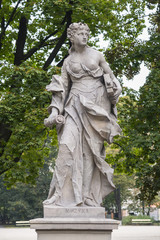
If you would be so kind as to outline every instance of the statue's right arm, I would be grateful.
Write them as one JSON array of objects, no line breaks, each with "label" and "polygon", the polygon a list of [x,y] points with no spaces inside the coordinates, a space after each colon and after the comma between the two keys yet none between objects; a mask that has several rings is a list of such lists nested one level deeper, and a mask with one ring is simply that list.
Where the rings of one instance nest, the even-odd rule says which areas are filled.
[{"label": "statue's right arm", "polygon": [[44,120],[44,125],[47,127],[52,127],[56,122],[56,117],[63,114],[65,101],[68,94],[69,88],[69,77],[66,68],[66,61],[65,59],[61,72],[61,77],[57,75],[54,75],[51,84],[47,86],[47,90],[52,92],[52,101],[48,109],[49,113],[50,113],[49,117]]}]

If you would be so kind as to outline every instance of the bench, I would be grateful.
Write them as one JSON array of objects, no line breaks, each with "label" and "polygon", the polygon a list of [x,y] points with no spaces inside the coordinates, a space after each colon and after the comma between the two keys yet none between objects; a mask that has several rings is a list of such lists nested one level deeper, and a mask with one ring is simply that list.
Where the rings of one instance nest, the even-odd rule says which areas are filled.
[{"label": "bench", "polygon": [[29,221],[16,221],[16,226],[30,226],[30,225]]},{"label": "bench", "polygon": [[151,219],[132,219],[132,223],[135,224],[149,224],[147,225],[151,224],[152,224],[152,223]]}]

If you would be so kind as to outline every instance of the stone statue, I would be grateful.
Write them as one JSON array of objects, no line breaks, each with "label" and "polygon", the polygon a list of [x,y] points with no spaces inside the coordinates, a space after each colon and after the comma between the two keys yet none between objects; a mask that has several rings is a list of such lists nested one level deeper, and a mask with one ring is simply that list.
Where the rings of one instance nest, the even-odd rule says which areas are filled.
[{"label": "stone statue", "polygon": [[47,90],[52,92],[52,101],[49,107],[50,116],[44,122],[46,126],[50,127],[55,123],[58,131],[59,150],[52,181],[51,181],[48,199],[44,201],[44,205],[51,205],[67,207],[82,206],[88,206],[97,207],[101,206],[102,201],[104,197],[114,190],[115,187],[112,181],[113,174],[113,170],[105,161],[105,154],[104,141],[111,144],[114,136],[119,135],[121,130],[117,122],[116,104],[121,91],[121,87],[101,53],[93,49],[86,44],[89,36],[89,28],[86,24],[80,23],[74,23],[69,26],[67,34],[72,45],[69,51],[69,55],[64,62],[61,75],[54,75],[51,83],[47,86]]}]

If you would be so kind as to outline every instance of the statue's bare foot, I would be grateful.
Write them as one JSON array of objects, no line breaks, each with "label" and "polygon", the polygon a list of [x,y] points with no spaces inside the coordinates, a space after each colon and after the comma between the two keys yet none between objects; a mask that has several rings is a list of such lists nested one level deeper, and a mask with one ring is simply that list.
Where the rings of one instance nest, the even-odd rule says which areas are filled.
[{"label": "statue's bare foot", "polygon": [[56,200],[56,196],[52,196],[51,198],[44,201],[43,202],[44,205],[48,205],[53,204]]},{"label": "statue's bare foot", "polygon": [[83,206],[83,202],[81,202],[79,203],[75,205],[79,207]]},{"label": "statue's bare foot", "polygon": [[86,198],[84,202],[85,205],[95,207],[95,205],[91,199],[87,198]]}]

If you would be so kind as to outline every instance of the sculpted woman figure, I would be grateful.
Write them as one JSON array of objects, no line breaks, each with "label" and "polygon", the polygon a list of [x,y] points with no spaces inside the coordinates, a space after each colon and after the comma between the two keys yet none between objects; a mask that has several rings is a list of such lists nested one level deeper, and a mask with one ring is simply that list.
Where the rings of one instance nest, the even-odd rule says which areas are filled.
[{"label": "sculpted woman figure", "polygon": [[51,182],[48,198],[43,204],[51,204],[61,206],[100,206],[104,197],[114,190],[114,185],[112,181],[113,171],[109,165],[105,161],[105,155],[104,140],[111,144],[114,136],[120,134],[121,130],[116,121],[116,104],[121,91],[121,87],[101,53],[93,49],[86,44],[89,36],[89,29],[87,25],[82,23],[72,23],[68,29],[68,37],[72,44],[69,55],[65,60],[62,69],[61,76],[54,75],[51,84],[47,86],[47,90],[52,92],[52,101],[49,107],[50,116],[45,121],[45,126],[51,126],[56,123],[58,132],[59,150],[52,181]]}]

